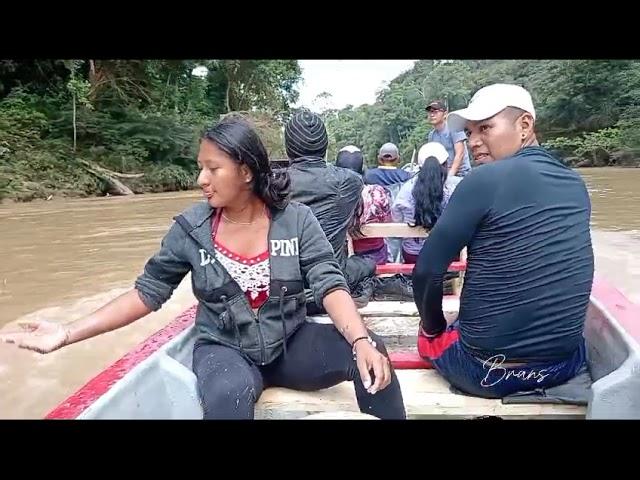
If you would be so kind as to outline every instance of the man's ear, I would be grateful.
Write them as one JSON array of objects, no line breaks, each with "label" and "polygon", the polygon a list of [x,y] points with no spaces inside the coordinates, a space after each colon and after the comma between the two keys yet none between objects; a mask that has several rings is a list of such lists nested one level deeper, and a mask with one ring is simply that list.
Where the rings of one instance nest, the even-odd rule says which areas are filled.
[{"label": "man's ear", "polygon": [[533,117],[530,113],[526,112],[520,116],[518,120],[518,125],[520,130],[523,135],[523,138],[526,138],[532,134],[534,129],[534,121]]}]

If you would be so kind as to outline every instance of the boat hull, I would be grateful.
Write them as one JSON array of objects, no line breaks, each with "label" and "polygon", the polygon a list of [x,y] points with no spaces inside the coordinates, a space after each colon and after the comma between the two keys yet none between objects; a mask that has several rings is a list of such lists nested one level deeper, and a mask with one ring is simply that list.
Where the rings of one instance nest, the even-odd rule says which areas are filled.
[{"label": "boat hull", "polygon": [[[592,398],[586,409],[568,405],[530,405],[528,410],[521,405],[504,405],[498,400],[477,399],[448,392],[436,372],[416,374],[416,370],[428,367],[412,354],[399,354],[393,359],[397,369],[410,369],[408,373],[398,372],[404,392],[408,415],[415,418],[470,417],[492,414],[508,417],[550,418],[640,419],[640,307],[630,302],[616,289],[601,279],[595,278],[585,326],[588,366],[593,379]],[[47,419],[201,419],[203,415],[198,395],[196,380],[191,368],[192,349],[195,338],[193,322],[196,307],[192,307],[94,378],[49,413]],[[272,389],[288,401],[280,401],[273,391],[265,392],[257,405],[256,418],[297,418],[333,410],[357,410],[351,387],[345,384],[320,392],[306,393]],[[405,303],[396,313],[410,322],[415,305]],[[369,311],[375,311],[375,305],[370,304]]]}]

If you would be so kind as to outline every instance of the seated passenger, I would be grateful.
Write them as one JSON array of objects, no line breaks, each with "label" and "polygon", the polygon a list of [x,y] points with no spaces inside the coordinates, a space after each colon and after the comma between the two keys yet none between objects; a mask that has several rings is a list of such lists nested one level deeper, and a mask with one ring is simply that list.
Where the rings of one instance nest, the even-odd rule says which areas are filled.
[{"label": "seated passenger", "polygon": [[[362,191],[360,200],[356,208],[356,214],[353,218],[353,225],[349,232],[352,238],[354,254],[363,258],[368,258],[372,260],[378,265],[387,263],[388,251],[384,238],[358,238],[361,233],[361,227],[369,223],[385,223],[391,221],[390,199],[388,191],[380,185],[365,185]],[[349,169],[362,176],[364,172],[364,158],[362,152],[356,147],[351,145],[343,148],[337,153],[336,166]]]},{"label": "seated passenger", "polygon": [[[287,154],[290,160],[289,174],[291,179],[290,198],[309,207],[316,218],[333,249],[337,261],[347,281],[349,288],[359,307],[366,305],[370,296],[370,291],[365,292],[375,274],[375,262],[354,256],[348,258],[347,245],[347,232],[352,220],[363,186],[363,181],[360,175],[346,169],[327,164],[325,157],[328,145],[328,137],[324,123],[318,115],[308,111],[302,111],[292,116],[285,128],[285,145]],[[311,314],[325,313],[322,306],[315,303],[307,285],[307,305]]]},{"label": "seated passenger", "polygon": [[[585,362],[584,324],[593,280],[594,262],[590,234],[590,199],[582,177],[538,145],[534,128],[536,116],[530,94],[520,86],[496,84],[480,89],[471,99],[468,107],[449,115],[450,130],[465,130],[475,159],[484,164],[472,170],[459,185],[427,238],[419,255],[413,275],[415,300],[420,314],[418,349],[453,386],[472,395],[493,398],[560,385],[575,377]],[[457,322],[448,327],[442,309],[442,279],[448,265],[466,245],[468,249],[467,270]]]},{"label": "seated passenger", "polygon": [[[403,222],[413,226],[422,226],[429,231],[442,213],[461,178],[447,174],[448,170],[447,165],[448,154],[446,150],[440,143],[430,142],[422,146],[419,151],[417,161],[420,168],[418,174],[402,185],[394,202],[391,211],[394,222]],[[404,238],[402,245],[402,255],[404,263],[414,264],[424,243],[424,238]]]}]

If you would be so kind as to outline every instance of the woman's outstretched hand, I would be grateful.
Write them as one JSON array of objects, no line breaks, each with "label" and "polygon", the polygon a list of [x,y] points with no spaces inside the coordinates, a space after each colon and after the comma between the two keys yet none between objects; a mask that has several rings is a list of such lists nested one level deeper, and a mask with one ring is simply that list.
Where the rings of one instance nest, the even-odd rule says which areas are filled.
[{"label": "woman's outstretched hand", "polygon": [[68,330],[62,325],[57,323],[45,321],[36,321],[32,322],[21,322],[19,325],[23,331],[0,333],[0,341],[7,343],[14,344],[20,348],[31,350],[42,354],[49,353],[58,349],[65,345],[68,341]]}]

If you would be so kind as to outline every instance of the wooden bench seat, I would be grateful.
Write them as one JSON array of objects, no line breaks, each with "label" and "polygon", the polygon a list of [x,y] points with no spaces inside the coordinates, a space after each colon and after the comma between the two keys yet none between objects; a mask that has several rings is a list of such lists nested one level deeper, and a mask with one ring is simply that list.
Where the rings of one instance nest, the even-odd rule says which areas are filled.
[{"label": "wooden bench seat", "polygon": [[[428,236],[428,232],[422,227],[412,227],[404,223],[372,223],[364,225],[361,229],[364,238],[424,238]],[[466,259],[467,257],[466,248],[461,251],[459,260],[451,263],[448,269],[449,272],[458,272],[458,278],[453,285],[454,293],[459,294],[461,291],[467,264]],[[376,266],[376,275],[412,274],[415,264],[393,263],[380,264]],[[348,249],[349,255],[353,255],[353,245],[352,240],[349,236],[348,241]]]},{"label": "wooden bench seat", "polygon": [[[434,370],[403,370],[397,372],[403,395],[408,418],[417,419],[432,419],[473,418],[487,415],[518,419],[531,418],[540,419],[545,418],[583,419],[586,414],[586,407],[571,405],[539,404],[503,404],[499,399],[486,399],[452,393],[447,382]],[[358,408],[352,382],[344,382],[336,386],[316,392],[303,392],[280,388],[270,388],[264,391],[257,405],[255,414],[257,419],[293,419],[324,412],[358,412]]]},{"label": "wooden bench seat", "polygon": [[[501,400],[480,398],[451,393],[448,382],[420,358],[415,349],[419,319],[416,305],[412,302],[373,301],[359,310],[367,327],[383,338],[400,381],[407,412],[409,418],[471,418],[490,415],[508,418],[585,418],[587,408],[573,405],[533,404],[502,404]],[[267,389],[262,395],[256,407],[256,418],[302,418],[309,415],[336,412],[357,412],[358,408],[352,383],[346,382],[334,387],[316,392],[302,392],[281,388]],[[454,296],[443,297],[444,315],[457,312],[459,308],[459,298]],[[317,316],[309,319],[320,323],[332,323],[328,316]],[[394,351],[392,345],[394,341],[406,350]],[[411,342],[412,351],[407,351],[407,342]]]}]

